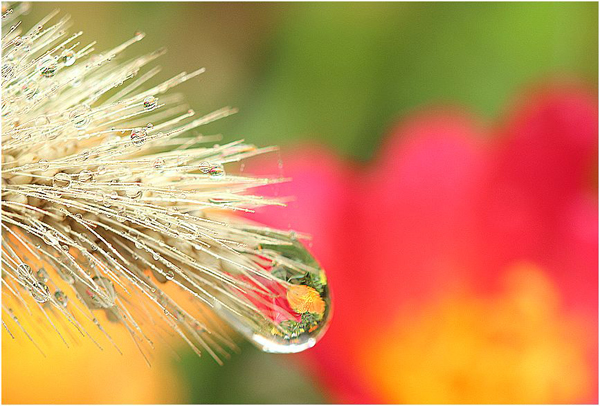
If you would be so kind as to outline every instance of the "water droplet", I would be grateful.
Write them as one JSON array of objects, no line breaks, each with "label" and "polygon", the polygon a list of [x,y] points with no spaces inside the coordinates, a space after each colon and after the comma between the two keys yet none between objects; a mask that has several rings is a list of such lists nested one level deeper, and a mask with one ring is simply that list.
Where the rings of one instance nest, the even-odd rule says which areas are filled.
[{"label": "water droplet", "polygon": [[75,107],[70,113],[69,116],[70,121],[73,123],[74,127],[81,130],[86,128],[91,122],[91,108],[87,105],[83,104]]},{"label": "water droplet", "polygon": [[68,297],[63,291],[59,290],[57,290],[54,295],[56,300],[61,306],[66,307],[68,303]]},{"label": "water droplet", "polygon": [[70,187],[71,183],[71,176],[68,174],[63,172],[59,172],[54,175],[53,180],[53,186],[55,187],[62,188],[66,188]]},{"label": "water droplet", "polygon": [[157,107],[158,103],[158,99],[156,97],[152,96],[149,96],[145,98],[143,102],[144,109],[147,111],[151,111],[153,110]]},{"label": "water droplet", "polygon": [[225,173],[225,171],[222,165],[218,164],[214,164],[216,165],[212,165],[208,172],[208,174],[214,177],[219,177],[224,175]]},{"label": "water droplet", "polygon": [[161,158],[156,158],[153,163],[153,167],[156,169],[160,169],[164,167],[165,163],[165,160]]},{"label": "water droplet", "polygon": [[15,73],[15,67],[13,63],[8,62],[3,64],[1,70],[1,75],[3,80],[9,80],[13,78]]},{"label": "water droplet", "polygon": [[48,230],[43,234],[43,239],[46,244],[54,246],[54,245],[58,245],[59,241],[58,233],[54,230]]},{"label": "water droplet", "polygon": [[[263,252],[271,253],[264,268],[275,278],[257,277],[270,293],[254,293],[261,295],[260,299],[248,295],[247,299],[255,305],[262,317],[250,318],[232,311],[219,301],[215,301],[215,311],[236,330],[265,352],[280,353],[296,353],[312,347],[322,337],[328,326],[331,318],[332,306],[328,283],[324,271],[300,242],[282,234],[263,232],[265,236],[281,240],[283,244],[262,244]],[[264,264],[265,258],[256,256],[257,264]]]},{"label": "water droplet", "polygon": [[22,85],[21,89],[21,93],[25,96],[26,99],[31,100],[36,94],[38,90],[38,83],[35,81],[31,80]]},{"label": "water droplet", "polygon": [[139,146],[143,145],[146,140],[147,134],[147,133],[146,129],[142,128],[137,128],[132,130],[130,137],[131,140],[134,145]]},{"label": "water droplet", "polygon": [[83,284],[77,284],[77,289],[82,296],[86,304],[92,309],[109,308],[114,306],[117,295],[113,283],[110,279],[100,276],[95,276],[91,279],[95,282],[96,292]]},{"label": "water droplet", "polygon": [[48,170],[49,166],[48,160],[42,159],[38,161],[39,168],[43,171],[44,171]]},{"label": "water droplet", "polygon": [[173,271],[170,270],[165,273],[165,275],[166,279],[171,280],[173,280],[175,275]]},{"label": "water droplet", "polygon": [[41,59],[38,64],[38,70],[42,76],[48,78],[53,77],[56,73],[58,65],[56,59],[52,56],[48,55]]},{"label": "water droplet", "polygon": [[142,188],[139,186],[135,186],[128,188],[126,191],[126,196],[132,199],[134,199],[136,200],[141,198],[142,196]]},{"label": "water droplet", "polygon": [[201,173],[208,174],[212,166],[209,162],[203,161],[199,163],[199,169]]},{"label": "water droplet", "polygon": [[30,292],[32,296],[36,302],[43,303],[47,302],[50,298],[50,294],[48,286],[43,283],[37,282],[33,282],[30,287]]},{"label": "water droplet", "polygon": [[59,63],[60,62],[64,63],[65,66],[71,66],[75,63],[76,57],[74,51],[70,50],[64,50],[59,59]]},{"label": "water droplet", "polygon": [[22,263],[17,266],[17,270],[18,274],[20,277],[25,279],[30,278],[34,275],[30,266],[24,263]]},{"label": "water droplet", "polygon": [[36,127],[42,127],[47,125],[50,123],[50,119],[45,115],[41,115],[37,117],[34,122]]},{"label": "water droplet", "polygon": [[91,181],[93,178],[93,174],[90,170],[84,169],[79,173],[78,180],[83,183]]},{"label": "water droplet", "polygon": [[45,283],[47,282],[49,278],[49,274],[47,272],[44,268],[41,268],[37,271],[36,276],[37,280],[40,282]]}]

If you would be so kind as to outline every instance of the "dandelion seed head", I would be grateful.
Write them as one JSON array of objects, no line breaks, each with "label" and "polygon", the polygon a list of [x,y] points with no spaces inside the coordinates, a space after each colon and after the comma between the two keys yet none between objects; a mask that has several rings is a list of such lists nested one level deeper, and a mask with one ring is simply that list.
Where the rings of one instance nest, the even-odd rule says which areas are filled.
[{"label": "dandelion seed head", "polygon": [[[216,138],[195,133],[202,126],[235,113],[228,107],[198,116],[173,89],[178,85],[203,73],[204,69],[182,73],[158,85],[147,85],[160,70],[150,65],[165,52],[161,50],[130,59],[125,51],[145,36],[140,32],[113,49],[97,54],[93,44],[84,45],[78,40],[82,33],[68,34],[71,22],[52,13],[27,32],[17,20],[29,7],[21,5],[3,9],[2,70],[2,268],[4,328],[11,323],[23,329],[17,318],[27,316],[31,309],[64,318],[69,326],[90,337],[96,332],[84,331],[82,318],[93,321],[102,334],[109,336],[95,315],[104,311],[108,320],[128,330],[143,354],[152,344],[147,332],[157,330],[156,323],[164,323],[198,353],[205,350],[218,360],[236,345],[219,324],[224,321],[266,351],[295,352],[312,346],[325,330],[330,316],[330,296],[323,270],[302,245],[295,234],[266,228],[234,215],[268,205],[283,205],[282,201],[253,195],[254,188],[281,181],[277,178],[259,178],[227,171],[236,162],[274,150],[238,142],[209,146]],[[170,293],[172,285],[192,300]],[[293,308],[286,298],[294,297]]]}]

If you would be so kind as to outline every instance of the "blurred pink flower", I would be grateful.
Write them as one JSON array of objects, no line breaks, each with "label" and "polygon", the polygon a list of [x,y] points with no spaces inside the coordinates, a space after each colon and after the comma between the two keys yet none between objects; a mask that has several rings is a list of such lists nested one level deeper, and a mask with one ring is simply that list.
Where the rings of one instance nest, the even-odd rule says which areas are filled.
[{"label": "blurred pink flower", "polygon": [[334,296],[334,318],[329,332],[305,358],[337,402],[476,402],[524,403],[597,402],[598,217],[597,182],[598,117],[596,97],[571,85],[536,90],[513,109],[506,120],[490,129],[459,109],[430,109],[411,116],[394,130],[371,167],[342,161],[321,147],[309,146],[283,153],[285,175],[294,180],[280,187],[278,194],[297,197],[286,210],[274,208],[264,210],[252,217],[277,227],[290,227],[313,234],[312,251],[326,269]]}]

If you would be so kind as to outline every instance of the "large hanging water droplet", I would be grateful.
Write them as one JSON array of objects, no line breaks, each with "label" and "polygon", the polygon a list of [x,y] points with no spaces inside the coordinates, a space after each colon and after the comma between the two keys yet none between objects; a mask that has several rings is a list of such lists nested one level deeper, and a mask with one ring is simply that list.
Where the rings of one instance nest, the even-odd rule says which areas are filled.
[{"label": "large hanging water droplet", "polygon": [[[236,330],[265,352],[278,353],[294,353],[303,351],[314,346],[326,331],[332,315],[332,302],[329,288],[324,271],[316,261],[295,237],[277,233],[276,237],[282,244],[261,244],[261,255],[256,255],[255,262],[268,272],[270,277],[260,277],[256,276],[251,279],[241,273],[237,277],[248,283],[264,287],[244,294],[245,298],[256,308],[256,314],[236,308],[225,299],[214,304],[216,312]],[[276,235],[266,231],[260,234],[271,237]]]}]

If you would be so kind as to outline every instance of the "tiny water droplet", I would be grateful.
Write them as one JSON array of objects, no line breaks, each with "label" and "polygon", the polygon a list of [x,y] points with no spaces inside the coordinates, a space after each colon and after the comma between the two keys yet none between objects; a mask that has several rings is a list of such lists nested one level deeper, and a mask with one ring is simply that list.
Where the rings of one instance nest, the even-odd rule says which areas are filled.
[{"label": "tiny water droplet", "polygon": [[171,280],[173,280],[175,275],[174,276],[174,272],[169,270],[165,274],[166,279]]},{"label": "tiny water droplet", "polygon": [[21,89],[21,93],[25,96],[26,99],[30,100],[34,97],[38,90],[38,84],[35,80],[31,80],[22,85]]},{"label": "tiny water droplet", "polygon": [[42,127],[47,125],[50,123],[50,119],[45,115],[41,115],[37,117],[34,122],[36,127]]},{"label": "tiny water droplet", "polygon": [[153,167],[156,169],[160,169],[164,167],[165,163],[165,160],[161,158],[156,158],[153,163]]},{"label": "tiny water droplet", "polygon": [[93,174],[90,170],[84,169],[79,173],[78,180],[83,183],[91,181],[93,178]]},{"label": "tiny water droplet", "polygon": [[59,241],[58,233],[54,230],[48,230],[43,234],[43,239],[46,244],[54,246],[54,245],[58,245]]},{"label": "tiny water droplet", "polygon": [[70,112],[69,117],[75,128],[80,129],[85,129],[91,122],[91,109],[87,104],[83,104],[76,107]]},{"label": "tiny water droplet", "polygon": [[66,307],[68,303],[68,297],[63,291],[59,290],[57,290],[54,295],[56,300],[61,306]]},{"label": "tiny water droplet", "polygon": [[137,128],[131,131],[130,138],[131,140],[134,145],[139,146],[143,145],[146,140],[147,134],[147,133],[146,129],[142,128]]},{"label": "tiny water droplet", "polygon": [[222,165],[218,164],[214,165],[212,165],[208,172],[212,177],[220,177],[224,175],[225,173],[225,171]]},{"label": "tiny water droplet", "polygon": [[65,66],[71,66],[75,63],[76,57],[74,51],[68,49],[64,51],[63,52],[58,61],[64,63]]},{"label": "tiny water droplet", "polygon": [[36,276],[37,280],[44,283],[48,281],[49,277],[49,275],[45,269],[43,268],[41,268],[37,271]]},{"label": "tiny water droplet", "polygon": [[132,199],[134,199],[136,200],[141,198],[142,196],[142,188],[139,186],[135,186],[128,188],[126,191],[126,196]]},{"label": "tiny water droplet", "polygon": [[49,166],[48,160],[42,159],[38,161],[39,166],[42,171],[44,171],[48,170]]},{"label": "tiny water droplet", "polygon": [[50,298],[50,294],[48,286],[43,283],[37,282],[33,282],[30,288],[30,292],[35,301],[39,303],[43,303],[47,302]]},{"label": "tiny water droplet", "polygon": [[87,305],[92,309],[109,308],[114,306],[117,295],[113,283],[110,279],[100,276],[94,276],[92,279],[95,285],[96,291],[93,290],[82,284],[77,285],[77,289],[80,293]]},{"label": "tiny water droplet", "polygon": [[70,187],[71,183],[71,176],[68,174],[63,172],[59,172],[54,175],[53,180],[53,186],[55,187],[62,188],[66,188]]},{"label": "tiny water droplet", "polygon": [[17,266],[17,271],[18,273],[21,278],[28,278],[32,277],[33,273],[31,267],[24,263],[22,263]]},{"label": "tiny water droplet", "polygon": [[7,62],[2,65],[1,71],[1,75],[3,80],[8,80],[13,78],[14,76],[15,71],[15,67],[13,63]]},{"label": "tiny water droplet", "polygon": [[53,77],[56,73],[58,64],[56,60],[53,56],[47,55],[38,62],[38,70],[42,76],[48,78]]},{"label": "tiny water droplet", "polygon": [[143,102],[143,106],[146,111],[150,111],[154,110],[157,106],[158,104],[158,100],[156,97],[152,96],[149,96],[145,98]]}]

